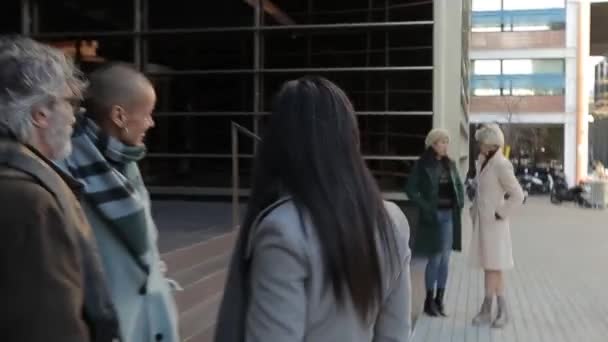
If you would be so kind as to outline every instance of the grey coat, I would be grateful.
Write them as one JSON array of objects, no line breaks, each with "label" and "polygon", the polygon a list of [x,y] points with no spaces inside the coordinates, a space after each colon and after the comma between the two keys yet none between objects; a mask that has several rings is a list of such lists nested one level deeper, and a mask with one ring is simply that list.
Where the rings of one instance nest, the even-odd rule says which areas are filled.
[{"label": "grey coat", "polygon": [[303,229],[296,207],[290,200],[273,210],[254,227],[250,234],[246,253],[252,260],[249,280],[250,294],[245,317],[245,342],[294,342],[298,341],[331,342],[339,341],[360,342],[405,342],[410,340],[411,305],[410,300],[411,293],[410,274],[409,226],[406,217],[395,204],[386,202],[386,208],[397,229],[397,245],[401,256],[399,272],[386,275],[385,296],[372,324],[365,324],[360,321],[352,303],[347,302],[345,309],[340,309],[326,278],[320,243],[309,219],[304,216],[305,224]]}]

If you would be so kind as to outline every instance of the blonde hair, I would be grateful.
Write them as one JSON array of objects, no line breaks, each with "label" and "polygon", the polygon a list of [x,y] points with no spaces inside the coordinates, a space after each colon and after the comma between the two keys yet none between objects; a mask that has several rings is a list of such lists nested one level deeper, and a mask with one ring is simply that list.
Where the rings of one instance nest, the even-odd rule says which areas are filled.
[{"label": "blonde hair", "polygon": [[487,124],[483,126],[483,127],[476,131],[475,136],[475,140],[480,143],[487,145],[491,145],[501,147],[503,147],[505,143],[504,134],[500,128],[497,124],[491,123],[493,124]]},{"label": "blonde hair", "polygon": [[435,128],[428,133],[426,138],[425,141],[425,145],[427,148],[430,147],[439,141],[444,139],[450,141],[450,136],[448,131],[444,129],[440,128]]}]

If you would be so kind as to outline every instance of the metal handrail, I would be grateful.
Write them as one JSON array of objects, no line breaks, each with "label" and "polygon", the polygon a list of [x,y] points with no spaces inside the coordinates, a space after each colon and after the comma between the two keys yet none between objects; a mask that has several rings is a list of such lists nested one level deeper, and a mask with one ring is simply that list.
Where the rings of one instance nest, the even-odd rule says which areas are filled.
[{"label": "metal handrail", "polygon": [[232,155],[232,227],[235,228],[239,225],[240,220],[239,189],[239,153],[238,149],[239,137],[239,132],[253,139],[257,142],[262,140],[258,135],[246,128],[232,121],[231,122],[231,133]]}]

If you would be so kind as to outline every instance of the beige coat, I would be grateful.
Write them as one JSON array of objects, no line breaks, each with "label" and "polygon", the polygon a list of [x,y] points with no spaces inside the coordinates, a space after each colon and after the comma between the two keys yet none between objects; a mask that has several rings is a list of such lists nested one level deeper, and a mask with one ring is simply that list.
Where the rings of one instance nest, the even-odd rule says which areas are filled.
[{"label": "beige coat", "polygon": [[[477,193],[471,209],[473,224],[470,258],[472,266],[488,270],[504,270],[513,268],[514,264],[512,253],[512,246],[509,219],[514,212],[523,202],[524,194],[514,174],[513,166],[499,151],[488,163],[484,169],[480,170],[484,160],[481,156],[477,166]],[[496,219],[497,214],[503,219]],[[505,201],[505,195],[509,196]]]}]

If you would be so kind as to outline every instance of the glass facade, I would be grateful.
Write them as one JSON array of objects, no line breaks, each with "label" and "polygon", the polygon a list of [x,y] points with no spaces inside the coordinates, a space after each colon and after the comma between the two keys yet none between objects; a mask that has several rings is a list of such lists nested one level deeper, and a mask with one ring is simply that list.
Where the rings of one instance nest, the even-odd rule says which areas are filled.
[{"label": "glass facade", "polygon": [[522,31],[537,31],[564,30],[566,18],[564,9],[548,9],[544,10],[525,10],[473,12],[472,32],[499,32]]},{"label": "glass facade", "polygon": [[472,0],[472,11],[475,12],[509,10],[529,10],[542,9],[561,8],[565,8],[566,4],[566,0]]},{"label": "glass facade", "polygon": [[595,66],[595,73],[594,96],[594,112],[605,115],[608,111],[608,63],[605,58]]},{"label": "glass facade", "polygon": [[472,94],[475,96],[528,96],[551,95],[564,95],[565,91],[565,63],[563,59],[506,59],[504,60],[477,60],[473,61],[473,73],[471,81]]},{"label": "glass facade", "polygon": [[[345,89],[355,105],[361,130],[361,147],[382,189],[386,191],[401,191],[409,169],[424,147],[424,139],[433,121],[433,1],[399,0],[342,0],[328,1],[296,0],[152,1],[148,0],[68,1],[11,1],[0,12],[0,33],[19,32],[64,49],[88,72],[107,62],[120,61],[131,63],[149,76],[157,89],[156,127],[148,136],[149,155],[141,166],[147,183],[154,192],[174,193],[228,194],[232,183],[231,142],[231,123],[235,122],[259,135],[263,133],[265,118],[271,109],[272,97],[284,81],[310,74],[318,74],[329,78]],[[247,189],[256,145],[255,140],[242,136],[238,145],[241,187]]]},{"label": "glass facade", "polygon": [[526,0],[473,0],[472,29],[473,32],[499,32],[522,31],[538,31],[561,30],[565,29],[566,21],[565,0],[536,0],[532,1]]}]

